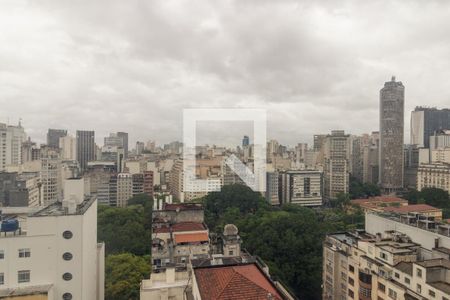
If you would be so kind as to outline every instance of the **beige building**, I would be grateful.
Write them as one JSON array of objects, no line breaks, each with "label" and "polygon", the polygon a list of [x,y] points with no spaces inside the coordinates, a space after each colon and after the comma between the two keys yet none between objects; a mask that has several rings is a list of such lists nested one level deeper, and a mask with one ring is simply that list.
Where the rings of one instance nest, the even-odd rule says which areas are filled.
[{"label": "beige building", "polygon": [[424,188],[433,187],[442,189],[450,192],[450,164],[446,163],[434,163],[432,164],[423,164],[419,165],[418,169],[417,182],[417,188],[419,191]]},{"label": "beige building", "polygon": [[119,173],[117,176],[117,206],[120,207],[126,207],[129,199],[133,196],[133,188],[132,175],[128,173]]},{"label": "beige building", "polygon": [[350,147],[349,144],[349,135],[347,135],[341,130],[336,130],[331,133],[332,134],[327,136],[323,145],[324,149],[324,197],[328,200],[336,198],[337,194],[342,193],[347,193],[349,189],[349,176],[350,172],[349,157],[350,153],[349,152]]},{"label": "beige building", "polygon": [[431,299],[446,300],[450,299],[450,278],[449,274],[450,266],[450,227],[420,215],[387,215],[368,213],[366,217],[366,230],[359,230],[352,232],[344,232],[328,235],[324,243],[323,280],[323,299],[402,300],[414,300]]}]

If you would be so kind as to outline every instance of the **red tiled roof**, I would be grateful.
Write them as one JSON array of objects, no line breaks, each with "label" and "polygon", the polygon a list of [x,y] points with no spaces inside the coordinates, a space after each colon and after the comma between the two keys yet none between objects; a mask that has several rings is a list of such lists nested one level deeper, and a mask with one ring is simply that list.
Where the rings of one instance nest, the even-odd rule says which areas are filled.
[{"label": "red tiled roof", "polygon": [[204,242],[210,240],[208,239],[208,235],[206,232],[203,232],[199,233],[179,234],[175,234],[175,240],[176,244],[182,243],[197,242]]},{"label": "red tiled roof", "polygon": [[397,203],[395,202],[403,203],[407,203],[407,200],[402,198],[390,196],[378,196],[374,197],[360,199],[356,199],[349,201],[353,204],[359,204],[371,202],[391,203]]},{"label": "red tiled roof", "polygon": [[[203,223],[189,222],[180,222],[182,223],[177,223],[172,225],[172,232],[195,231],[207,230]],[[161,228],[156,228],[152,231],[155,233],[166,233],[170,232],[169,227],[163,227]]]},{"label": "red tiled roof", "polygon": [[402,213],[415,212],[422,212],[439,210],[439,208],[436,208],[432,206],[425,204],[417,204],[413,205],[410,205],[398,207],[387,207],[383,209],[385,211]]},{"label": "red tiled roof", "polygon": [[235,300],[242,299],[267,300],[269,292],[273,298],[281,300],[282,298],[271,282],[267,279],[259,268],[254,264],[247,264],[249,265],[230,266],[206,268],[198,268],[194,270],[197,284],[202,299],[207,300]]}]

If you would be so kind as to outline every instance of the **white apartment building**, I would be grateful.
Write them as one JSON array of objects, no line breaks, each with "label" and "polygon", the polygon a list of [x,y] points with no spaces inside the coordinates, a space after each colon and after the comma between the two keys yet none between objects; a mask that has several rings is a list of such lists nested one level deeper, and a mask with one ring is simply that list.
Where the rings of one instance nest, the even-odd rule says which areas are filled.
[{"label": "white apartment building", "polygon": [[418,168],[417,179],[417,188],[420,192],[423,188],[433,187],[443,189],[450,192],[450,164],[446,163],[434,163],[430,164],[420,164]]},{"label": "white apartment building", "polygon": [[120,207],[126,207],[127,205],[128,200],[133,196],[133,188],[132,175],[128,173],[119,173],[117,176],[117,206]]},{"label": "white apartment building", "polygon": [[41,168],[40,172],[42,187],[42,204],[46,206],[57,201],[61,199],[62,192],[61,161],[59,152],[56,149],[48,147],[41,147],[41,155],[40,159],[41,163]]},{"label": "white apartment building", "polygon": [[22,157],[22,143],[26,141],[26,134],[23,127],[19,124],[18,126],[7,125],[0,122],[0,171],[4,170],[7,165],[17,165],[21,163]]},{"label": "white apartment building", "polygon": [[24,299],[32,299],[67,300],[74,299],[87,300],[104,299],[104,243],[97,244],[97,203],[96,198],[84,198],[83,179],[66,180],[65,187],[65,197],[63,201],[54,203],[20,220],[15,225],[13,220],[12,227],[6,228],[3,223],[0,238],[0,298],[18,296]]}]

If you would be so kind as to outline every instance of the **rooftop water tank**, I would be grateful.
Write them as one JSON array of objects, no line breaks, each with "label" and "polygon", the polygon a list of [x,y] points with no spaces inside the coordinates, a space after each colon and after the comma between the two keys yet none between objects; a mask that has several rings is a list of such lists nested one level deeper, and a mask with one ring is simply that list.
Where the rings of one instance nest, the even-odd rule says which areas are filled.
[{"label": "rooftop water tank", "polygon": [[13,232],[19,229],[19,223],[17,219],[10,219],[6,220],[3,220],[1,223],[1,232]]}]

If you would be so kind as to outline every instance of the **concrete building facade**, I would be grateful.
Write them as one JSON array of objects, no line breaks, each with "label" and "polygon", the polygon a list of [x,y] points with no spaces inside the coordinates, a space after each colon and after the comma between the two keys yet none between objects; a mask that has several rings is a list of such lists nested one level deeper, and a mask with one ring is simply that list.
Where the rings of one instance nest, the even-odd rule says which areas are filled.
[{"label": "concrete building facade", "polygon": [[405,89],[402,83],[396,81],[394,76],[391,81],[385,83],[384,87],[380,91],[380,124],[379,179],[380,186],[384,191],[388,193],[397,191],[403,189],[403,177],[404,173],[403,164],[404,123],[404,97]]}]

